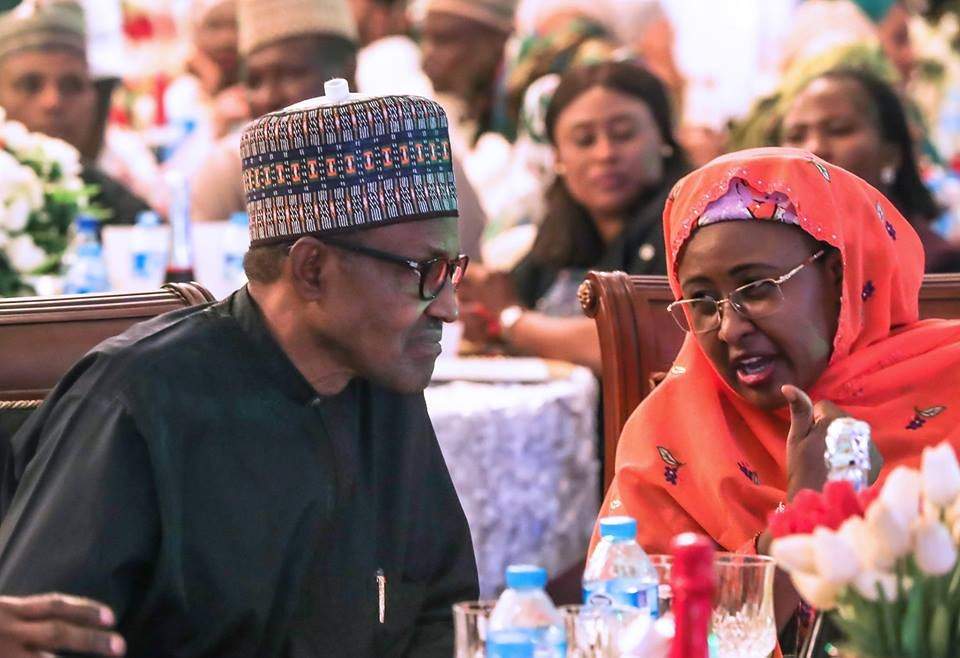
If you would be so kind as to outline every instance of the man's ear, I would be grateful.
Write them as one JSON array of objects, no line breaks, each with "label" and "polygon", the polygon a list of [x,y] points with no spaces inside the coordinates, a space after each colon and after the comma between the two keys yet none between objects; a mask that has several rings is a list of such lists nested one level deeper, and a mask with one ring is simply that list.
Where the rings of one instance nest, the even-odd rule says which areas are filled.
[{"label": "man's ear", "polygon": [[330,265],[329,250],[322,242],[312,237],[303,237],[296,241],[289,251],[288,262],[292,284],[300,296],[306,300],[317,300],[323,295],[326,283],[324,273],[326,269]]}]

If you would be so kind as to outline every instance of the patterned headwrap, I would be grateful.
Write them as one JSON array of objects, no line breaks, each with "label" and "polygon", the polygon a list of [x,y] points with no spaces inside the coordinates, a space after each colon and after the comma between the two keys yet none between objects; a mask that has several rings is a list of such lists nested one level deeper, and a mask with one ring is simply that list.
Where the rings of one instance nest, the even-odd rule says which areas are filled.
[{"label": "patterned headwrap", "polygon": [[86,54],[86,33],[83,9],[78,3],[67,0],[25,0],[19,6],[12,10],[0,15],[0,59],[19,50],[50,48],[65,48],[76,51],[82,54]]},{"label": "patterned headwrap", "polygon": [[308,234],[333,233],[430,218],[459,216],[446,115],[440,105],[430,100],[414,96],[365,97],[350,93],[344,80],[333,80],[326,84],[326,96],[311,99],[257,119],[244,129],[241,142],[242,177],[250,223],[251,246],[289,241]]}]

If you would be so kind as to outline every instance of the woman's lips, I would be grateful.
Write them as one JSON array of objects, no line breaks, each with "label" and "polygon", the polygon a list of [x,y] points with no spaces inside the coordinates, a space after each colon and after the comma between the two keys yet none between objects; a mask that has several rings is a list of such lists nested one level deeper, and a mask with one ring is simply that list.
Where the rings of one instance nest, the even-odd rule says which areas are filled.
[{"label": "woman's lips", "polygon": [[590,180],[593,186],[605,191],[615,191],[624,188],[627,184],[627,178],[623,175],[615,173],[608,173],[595,176]]},{"label": "woman's lips", "polygon": [[770,356],[757,356],[738,360],[735,364],[735,371],[737,379],[740,383],[751,388],[762,386],[768,383],[774,373],[776,366],[774,357]]}]

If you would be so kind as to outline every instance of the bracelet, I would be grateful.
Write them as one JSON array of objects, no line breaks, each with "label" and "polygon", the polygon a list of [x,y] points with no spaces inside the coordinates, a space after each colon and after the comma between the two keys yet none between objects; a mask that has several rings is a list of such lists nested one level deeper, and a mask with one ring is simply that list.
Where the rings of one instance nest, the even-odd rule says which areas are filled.
[{"label": "bracelet", "polygon": [[524,312],[523,308],[517,305],[505,307],[500,313],[498,319],[499,328],[498,337],[502,339],[506,339],[508,333],[516,324],[522,316]]}]

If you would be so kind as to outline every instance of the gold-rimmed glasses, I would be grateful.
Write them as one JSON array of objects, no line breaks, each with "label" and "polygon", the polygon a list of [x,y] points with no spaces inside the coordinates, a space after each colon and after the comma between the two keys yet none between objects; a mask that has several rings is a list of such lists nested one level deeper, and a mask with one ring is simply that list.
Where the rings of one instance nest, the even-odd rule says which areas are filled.
[{"label": "gold-rimmed glasses", "polygon": [[784,298],[781,286],[804,268],[823,256],[826,251],[821,249],[801,263],[780,277],[761,279],[737,288],[720,300],[707,296],[679,300],[668,305],[667,310],[682,330],[697,334],[709,332],[719,328],[721,321],[721,307],[728,304],[742,317],[752,320],[771,315],[781,307]]}]

